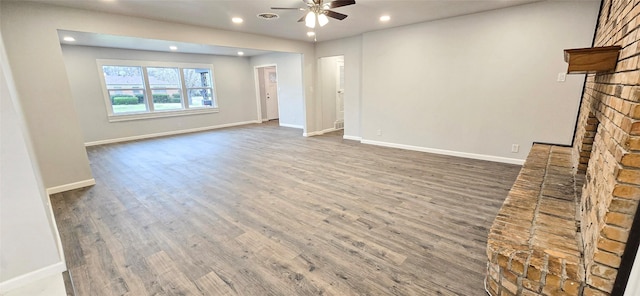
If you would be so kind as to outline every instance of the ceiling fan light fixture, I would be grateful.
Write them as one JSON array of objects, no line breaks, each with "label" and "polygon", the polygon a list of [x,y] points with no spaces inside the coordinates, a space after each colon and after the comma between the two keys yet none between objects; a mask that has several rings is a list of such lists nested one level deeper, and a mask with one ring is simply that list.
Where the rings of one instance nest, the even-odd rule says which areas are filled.
[{"label": "ceiling fan light fixture", "polygon": [[318,15],[318,22],[320,26],[321,27],[325,26],[329,21],[327,16],[323,13],[322,13]]},{"label": "ceiling fan light fixture", "polygon": [[310,11],[306,16],[305,19],[305,23],[307,27],[311,28],[315,28],[316,18],[316,17],[315,13]]}]

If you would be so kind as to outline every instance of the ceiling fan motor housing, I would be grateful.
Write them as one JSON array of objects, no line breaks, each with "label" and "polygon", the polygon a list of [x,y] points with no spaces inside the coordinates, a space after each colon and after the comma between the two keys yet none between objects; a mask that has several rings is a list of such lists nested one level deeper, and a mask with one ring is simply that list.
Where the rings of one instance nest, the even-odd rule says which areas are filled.
[{"label": "ceiling fan motor housing", "polygon": [[[331,2],[323,3],[323,0],[303,0],[307,6],[307,8],[291,8],[271,7],[271,9],[282,10],[298,10],[307,11],[304,16],[297,21],[302,22],[310,16],[310,14],[315,14],[316,18],[321,15],[325,15],[332,18],[340,20],[346,19],[347,15],[330,10],[330,9],[345,6],[356,4],[356,0],[336,0]],[[307,26],[311,26],[308,23]]]}]

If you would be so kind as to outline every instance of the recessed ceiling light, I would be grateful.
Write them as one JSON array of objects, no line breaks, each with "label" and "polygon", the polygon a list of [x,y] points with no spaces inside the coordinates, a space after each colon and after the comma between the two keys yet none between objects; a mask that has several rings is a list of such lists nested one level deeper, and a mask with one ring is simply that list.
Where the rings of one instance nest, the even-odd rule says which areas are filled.
[{"label": "recessed ceiling light", "polygon": [[169,49],[173,51],[176,51],[178,49],[177,46],[169,46]]},{"label": "recessed ceiling light", "polygon": [[238,50],[237,55],[242,56],[244,55],[244,52],[240,51],[239,52]]},{"label": "recessed ceiling light", "polygon": [[63,39],[64,41],[73,42],[77,40],[73,37],[70,36],[66,36]]},{"label": "recessed ceiling light", "polygon": [[307,32],[307,36],[312,37],[316,35],[316,33],[312,31],[308,31],[310,32]]},{"label": "recessed ceiling light", "polygon": [[380,17],[380,21],[385,22],[386,22],[390,20],[390,16],[388,15],[384,15]]},{"label": "recessed ceiling light", "polygon": [[243,22],[243,19],[239,17],[233,17],[232,20],[233,23],[239,24]]}]

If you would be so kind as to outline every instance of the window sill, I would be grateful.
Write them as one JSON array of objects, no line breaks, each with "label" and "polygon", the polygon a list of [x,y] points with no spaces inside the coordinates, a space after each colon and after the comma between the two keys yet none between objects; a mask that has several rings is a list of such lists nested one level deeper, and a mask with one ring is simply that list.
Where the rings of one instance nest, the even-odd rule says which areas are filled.
[{"label": "window sill", "polygon": [[108,122],[118,122],[125,121],[140,120],[154,118],[159,118],[181,116],[192,115],[197,114],[218,113],[220,108],[201,108],[184,110],[164,111],[158,111],[143,113],[134,113],[115,115],[108,115]]}]

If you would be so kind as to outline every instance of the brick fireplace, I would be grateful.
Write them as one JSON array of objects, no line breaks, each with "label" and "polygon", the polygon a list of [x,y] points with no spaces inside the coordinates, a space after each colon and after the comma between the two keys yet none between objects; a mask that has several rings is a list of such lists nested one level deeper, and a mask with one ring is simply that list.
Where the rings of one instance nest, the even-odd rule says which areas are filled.
[{"label": "brick fireplace", "polygon": [[634,257],[638,242],[630,233],[640,198],[640,0],[603,0],[593,47],[617,45],[622,47],[615,72],[588,74],[579,113],[573,147],[566,148],[546,145],[535,145],[491,229],[488,244],[487,291],[492,295],[611,295],[614,291],[618,293]]},{"label": "brick fireplace", "polygon": [[[620,1],[605,0],[602,6],[594,46],[621,45],[622,49],[619,54],[617,67],[614,73],[588,75],[583,96],[573,149],[574,155],[585,156],[590,147],[585,183],[580,202],[580,218],[583,241],[586,285],[585,295],[606,295],[612,291],[640,197],[640,28],[640,0]],[[595,134],[590,130],[597,126]]]}]

